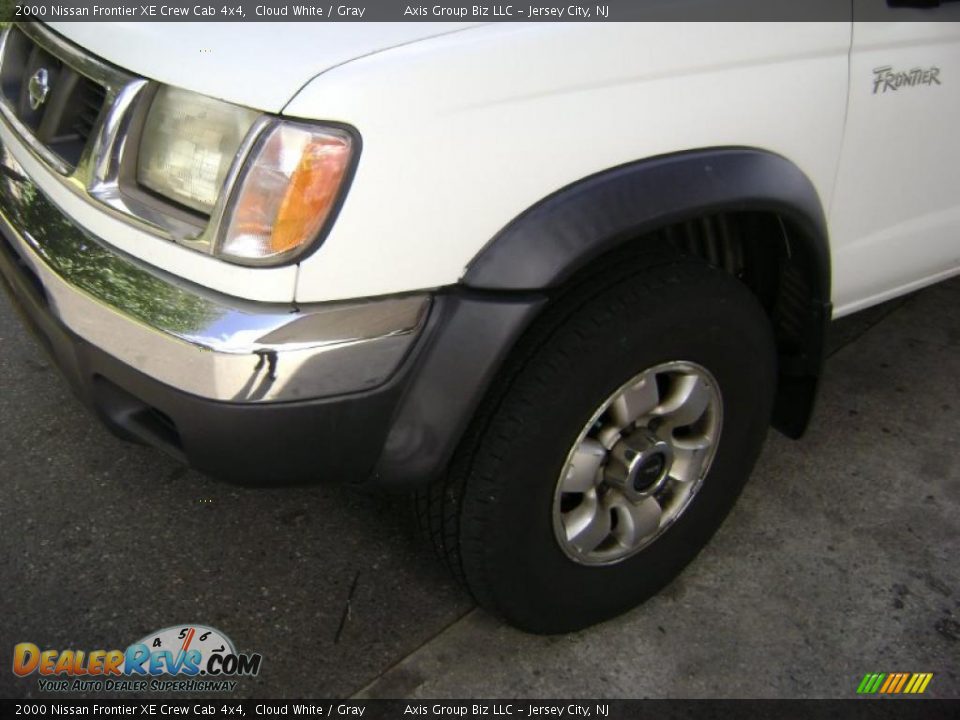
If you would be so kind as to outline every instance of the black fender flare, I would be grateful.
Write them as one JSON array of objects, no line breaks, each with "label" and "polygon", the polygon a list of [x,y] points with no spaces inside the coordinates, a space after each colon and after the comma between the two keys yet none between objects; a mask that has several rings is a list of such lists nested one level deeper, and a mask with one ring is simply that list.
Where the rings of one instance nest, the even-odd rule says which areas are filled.
[{"label": "black fender flare", "polygon": [[812,183],[796,165],[780,155],[750,148],[718,148],[658,157],[614,168],[577,182],[545,198],[513,220],[488,243],[467,268],[459,286],[439,292],[428,329],[411,361],[404,395],[394,413],[388,435],[371,481],[382,487],[402,489],[425,485],[443,473],[470,421],[513,346],[544,305],[550,292],[595,258],[649,231],[708,213],[728,211],[772,211],[791,226],[791,241],[804,259],[811,292],[809,315],[810,337],[801,362],[793,362],[788,378],[782,375],[774,423],[788,435],[799,436],[811,411],[822,359],[823,335],[830,316],[830,264],[826,222],[820,199]]},{"label": "black fender flare", "polygon": [[802,242],[811,262],[813,292],[818,301],[830,302],[830,258],[826,220],[820,198],[811,181],[797,165],[776,153],[750,148],[725,147],[690,151],[657,157],[616,167],[573,183],[537,203],[503,228],[469,264],[461,282],[471,288],[502,291],[539,290],[558,286],[587,263],[628,239],[667,225],[710,213],[742,210],[775,212],[792,224],[797,242]]}]

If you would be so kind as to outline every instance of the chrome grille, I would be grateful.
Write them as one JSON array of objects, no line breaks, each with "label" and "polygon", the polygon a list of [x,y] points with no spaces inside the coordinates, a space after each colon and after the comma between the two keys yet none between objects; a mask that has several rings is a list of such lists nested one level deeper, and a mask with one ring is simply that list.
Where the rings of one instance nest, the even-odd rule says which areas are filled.
[{"label": "chrome grille", "polygon": [[77,98],[78,102],[76,114],[72,128],[85,143],[90,139],[100,112],[102,111],[106,97],[106,88],[91,80],[84,79],[78,89]]},{"label": "chrome grille", "polygon": [[62,161],[64,169],[73,169],[78,165],[105,103],[107,92],[104,85],[84,75],[42,46],[18,27],[13,27],[7,36],[0,65],[0,90],[4,104],[43,147]]},{"label": "chrome grille", "polygon": [[[152,98],[159,85],[115,67],[59,36],[41,23],[19,23],[0,31],[0,125],[5,125],[29,151],[60,178],[68,189],[114,216],[146,232],[212,255],[228,195],[224,193],[211,215],[201,217],[139,187],[134,174],[139,133]],[[30,81],[42,68],[50,92],[35,108],[30,104]],[[264,114],[254,123],[238,155],[241,160],[272,119]],[[239,162],[231,172],[239,173]]]},{"label": "chrome grille", "polygon": [[[49,168],[60,175],[68,188],[107,211],[147,231],[186,243],[204,231],[203,223],[174,211],[152,199],[144,200],[145,194],[121,177],[124,145],[138,109],[146,106],[140,99],[149,99],[148,82],[111,65],[70,43],[39,23],[22,23],[5,30],[0,51],[0,116],[29,150]],[[30,101],[30,81],[40,69],[45,71],[49,93],[42,103],[33,108]]]}]

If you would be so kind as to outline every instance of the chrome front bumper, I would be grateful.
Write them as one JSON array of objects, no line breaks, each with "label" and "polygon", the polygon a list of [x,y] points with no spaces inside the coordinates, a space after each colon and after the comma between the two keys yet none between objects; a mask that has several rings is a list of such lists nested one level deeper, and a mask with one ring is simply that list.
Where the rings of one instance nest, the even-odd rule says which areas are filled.
[{"label": "chrome front bumper", "polygon": [[218,294],[169,275],[113,250],[74,224],[31,181],[7,148],[0,147],[0,229],[49,311],[68,330],[123,363],[168,386],[205,399],[235,403],[269,403],[314,399],[369,390],[386,382],[397,369],[424,325],[431,301],[426,294],[371,301],[309,305],[255,303]]}]

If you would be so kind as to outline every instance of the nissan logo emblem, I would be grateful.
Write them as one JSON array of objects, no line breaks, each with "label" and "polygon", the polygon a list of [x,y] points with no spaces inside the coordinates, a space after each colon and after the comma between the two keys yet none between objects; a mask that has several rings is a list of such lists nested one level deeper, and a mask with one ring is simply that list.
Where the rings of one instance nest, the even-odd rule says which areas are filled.
[{"label": "nissan logo emblem", "polygon": [[49,74],[46,68],[39,68],[30,78],[28,84],[28,92],[30,105],[33,110],[36,110],[45,102],[50,90]]}]

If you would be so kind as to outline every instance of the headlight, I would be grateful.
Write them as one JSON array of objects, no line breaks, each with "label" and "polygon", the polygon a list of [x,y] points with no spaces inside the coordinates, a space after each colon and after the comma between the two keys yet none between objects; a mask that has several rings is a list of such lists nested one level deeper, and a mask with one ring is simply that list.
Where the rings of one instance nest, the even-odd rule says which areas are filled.
[{"label": "headlight", "polygon": [[137,163],[137,179],[139,184],[178,203],[206,214],[210,214],[221,191],[225,179],[242,141],[258,116],[257,112],[176,88],[164,86],[158,90],[149,109],[142,132]]},{"label": "headlight", "polygon": [[[173,237],[232,262],[249,265],[275,264],[291,259],[317,238],[335,209],[354,154],[352,136],[344,130],[270,118],[254,111],[177,88],[163,86],[155,93],[142,127],[136,161],[136,185],[181,206],[180,217],[184,206],[208,216],[205,230],[195,217],[196,233],[170,233]],[[172,205],[160,213],[170,223],[177,211]],[[158,218],[154,207],[148,208],[151,221]]]},{"label": "headlight", "polygon": [[254,264],[283,261],[298,253],[319,234],[335,206],[350,163],[352,144],[350,135],[340,130],[281,122],[265,132],[248,159],[224,218],[226,229],[218,248],[218,255],[241,263]]}]

